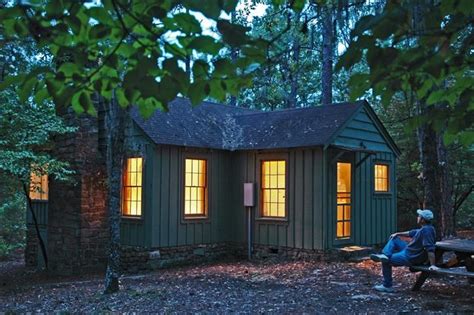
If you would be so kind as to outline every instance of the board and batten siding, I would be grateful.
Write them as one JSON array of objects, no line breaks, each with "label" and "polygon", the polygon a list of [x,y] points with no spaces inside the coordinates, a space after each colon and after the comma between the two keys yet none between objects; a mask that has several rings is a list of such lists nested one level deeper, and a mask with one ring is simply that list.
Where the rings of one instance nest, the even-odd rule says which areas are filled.
[{"label": "board and batten siding", "polygon": [[[238,176],[238,186],[235,190],[238,194],[237,202],[233,208],[232,231],[237,242],[244,242],[247,238],[247,228],[246,211],[243,205],[243,182],[255,182],[256,204],[252,213],[252,236],[254,244],[281,247],[289,247],[309,249],[320,249],[323,245],[323,228],[322,224],[323,216],[322,202],[323,190],[322,174],[323,170],[322,155],[322,148],[306,148],[304,149],[293,149],[281,152],[261,151],[263,152],[250,151],[237,153],[235,165]],[[287,162],[287,220],[268,220],[260,217],[260,163],[268,157],[271,159],[273,155],[278,159],[285,155]]]},{"label": "board and batten siding", "polygon": [[[384,243],[387,239],[396,229],[396,197],[395,172],[396,168],[395,155],[391,153],[380,152],[373,154],[361,152],[349,152],[336,159],[333,158],[341,151],[332,149],[328,152],[328,193],[325,201],[328,205],[327,218],[325,222],[326,228],[326,238],[328,241],[325,247],[329,248],[351,244],[364,246]],[[337,161],[348,162],[352,162],[352,196],[351,227],[351,239],[341,240],[336,239],[336,191],[337,187],[336,178],[336,166]],[[374,165],[377,163],[381,163],[389,166],[389,192],[375,192],[375,184]]]},{"label": "board and batten siding", "polygon": [[[327,233],[327,248],[347,243],[359,245],[370,245],[384,243],[388,236],[396,230],[396,155],[388,144],[379,128],[365,108],[361,108],[334,140],[333,145],[348,148],[355,148],[350,159],[352,163],[353,188],[352,193],[352,232],[351,239],[346,241],[335,240],[335,210],[328,212],[329,216],[325,224],[329,226]],[[327,197],[328,209],[336,209],[336,161],[331,158],[338,154],[339,150],[333,149],[328,154],[328,192]],[[389,191],[385,193],[375,193],[374,166],[377,162],[389,165]],[[363,147],[363,151],[359,150]]]},{"label": "board and batten siding", "polygon": [[[147,158],[146,171],[147,183],[152,183],[145,192],[146,204],[144,208],[144,213],[146,228],[145,237],[147,241],[144,245],[151,247],[171,247],[189,245],[206,244],[230,241],[228,227],[230,220],[229,204],[230,196],[231,172],[232,168],[229,152],[218,150],[202,150],[162,145],[164,146],[156,146],[151,154],[152,158]],[[184,158],[194,156],[207,159],[208,173],[208,217],[204,219],[184,219],[183,201],[184,181]]]}]

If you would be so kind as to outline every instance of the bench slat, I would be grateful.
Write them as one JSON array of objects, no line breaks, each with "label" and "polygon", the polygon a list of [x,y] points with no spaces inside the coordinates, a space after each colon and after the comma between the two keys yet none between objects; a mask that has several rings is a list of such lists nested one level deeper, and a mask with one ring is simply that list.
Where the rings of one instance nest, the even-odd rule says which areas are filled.
[{"label": "bench slat", "polygon": [[472,272],[466,271],[464,267],[454,268],[446,269],[448,268],[441,268],[435,271],[429,270],[429,266],[412,266],[411,268],[410,266],[410,271],[414,272],[421,271],[436,274],[444,274],[458,276],[465,276],[470,278],[474,278],[474,272]]}]

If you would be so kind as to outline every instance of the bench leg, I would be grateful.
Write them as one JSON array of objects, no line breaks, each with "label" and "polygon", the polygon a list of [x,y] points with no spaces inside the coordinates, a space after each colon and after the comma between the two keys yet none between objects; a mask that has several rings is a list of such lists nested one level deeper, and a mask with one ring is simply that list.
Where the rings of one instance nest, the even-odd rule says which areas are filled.
[{"label": "bench leg", "polygon": [[[465,263],[467,271],[472,272],[474,272],[474,259],[470,258],[473,256],[468,255],[466,258]],[[470,284],[474,284],[474,278],[468,278],[469,285]]]},{"label": "bench leg", "polygon": [[427,272],[422,271],[418,276],[416,281],[414,285],[411,290],[413,291],[417,291],[420,290],[420,289],[426,280],[429,276],[429,273]]}]

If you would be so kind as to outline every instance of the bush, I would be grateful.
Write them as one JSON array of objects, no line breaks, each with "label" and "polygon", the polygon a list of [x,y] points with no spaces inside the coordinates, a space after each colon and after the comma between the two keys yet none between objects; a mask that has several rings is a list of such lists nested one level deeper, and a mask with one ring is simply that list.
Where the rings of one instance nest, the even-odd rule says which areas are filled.
[{"label": "bush", "polygon": [[5,200],[0,206],[0,258],[6,258],[13,251],[19,248],[24,248],[26,236],[26,205],[24,196],[20,193],[16,193],[11,197]]}]

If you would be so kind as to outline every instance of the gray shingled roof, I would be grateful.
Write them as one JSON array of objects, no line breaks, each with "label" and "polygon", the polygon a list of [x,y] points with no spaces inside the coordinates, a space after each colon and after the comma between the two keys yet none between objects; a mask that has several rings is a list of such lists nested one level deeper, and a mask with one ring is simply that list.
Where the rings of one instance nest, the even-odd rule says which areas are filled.
[{"label": "gray shingled roof", "polygon": [[252,110],[209,102],[204,102],[196,107],[192,107],[188,99],[178,98],[169,104],[169,112],[155,112],[153,116],[147,120],[142,119],[135,107],[131,112],[132,118],[155,143],[162,144],[232,150],[247,149],[270,149],[325,145],[344,124],[364,103],[363,101],[352,103],[345,103],[314,107],[282,110],[267,112]]}]

